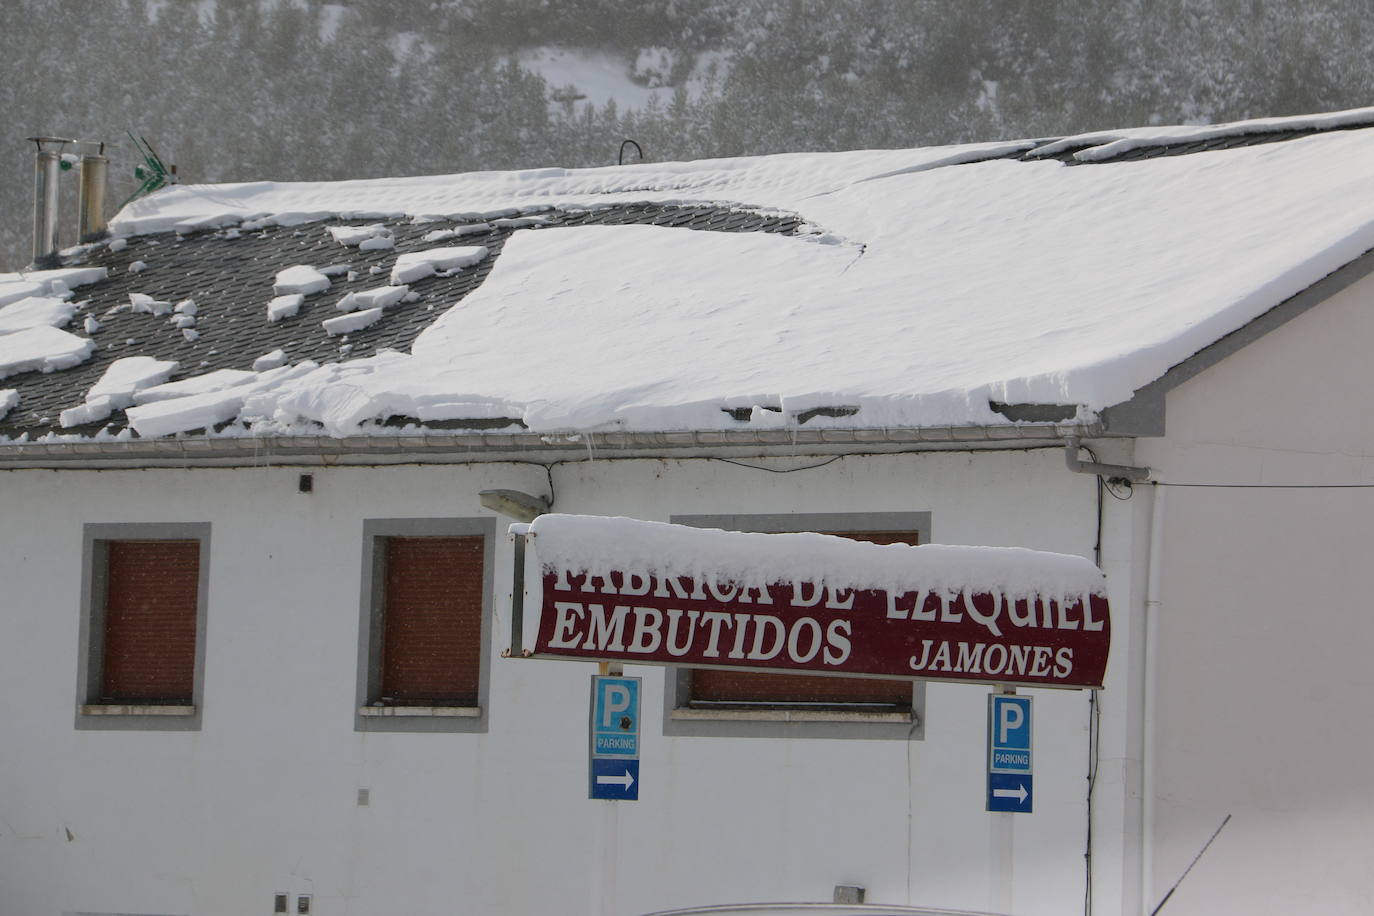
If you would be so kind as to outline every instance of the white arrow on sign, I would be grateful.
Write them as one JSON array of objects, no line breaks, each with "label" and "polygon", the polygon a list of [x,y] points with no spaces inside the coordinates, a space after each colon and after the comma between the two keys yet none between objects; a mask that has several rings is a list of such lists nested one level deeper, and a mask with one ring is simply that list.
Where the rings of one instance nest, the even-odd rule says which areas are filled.
[{"label": "white arrow on sign", "polygon": [[618,785],[627,790],[633,785],[634,780],[630,772],[627,769],[622,776],[597,775],[596,779],[597,785]]},{"label": "white arrow on sign", "polygon": [[1025,800],[1029,794],[1023,784],[1018,784],[1016,789],[1005,789],[999,788],[993,790],[993,796],[999,798],[1016,798],[1019,804],[1024,804]]}]

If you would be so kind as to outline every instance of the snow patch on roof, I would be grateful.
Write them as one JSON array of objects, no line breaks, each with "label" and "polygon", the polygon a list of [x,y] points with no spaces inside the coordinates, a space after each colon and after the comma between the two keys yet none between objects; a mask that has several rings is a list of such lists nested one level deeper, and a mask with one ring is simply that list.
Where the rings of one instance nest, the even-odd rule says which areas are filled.
[{"label": "snow patch on roof", "polygon": [[103,267],[71,267],[48,270],[4,273],[0,273],[0,306],[4,306],[24,298],[49,296],[66,299],[72,289],[106,280],[109,272]]},{"label": "snow patch on roof", "polygon": [[283,349],[278,348],[255,359],[252,364],[252,369],[257,372],[278,368],[287,363],[287,355]]},{"label": "snow patch on roof", "polygon": [[117,359],[108,366],[101,378],[87,393],[87,401],[100,397],[110,397],[116,407],[124,407],[133,404],[136,392],[164,384],[180,364],[175,360],[161,360],[145,356],[134,356]]},{"label": "snow patch on roof", "polygon": [[299,311],[304,299],[304,294],[294,293],[273,298],[268,304],[268,322],[275,322],[295,316]]},{"label": "snow patch on roof", "polygon": [[0,307],[0,335],[40,326],[63,328],[70,322],[75,312],[75,306],[69,302],[62,299],[45,296],[30,296]]},{"label": "snow patch on roof", "polygon": [[321,323],[326,333],[331,336],[345,335],[371,326],[381,320],[384,314],[383,308],[379,306],[352,312],[333,318],[323,320]]},{"label": "snow patch on roof", "polygon": [[131,310],[135,313],[144,313],[159,316],[169,315],[173,310],[173,303],[166,301],[156,300],[150,295],[135,292],[129,294]]},{"label": "snow patch on roof", "polygon": [[795,210],[802,200],[834,191],[873,176],[926,169],[1026,150],[1035,144],[1028,140],[906,150],[805,153],[572,170],[560,168],[334,182],[263,182],[206,186],[181,183],[128,203],[110,222],[111,233],[121,237],[169,230],[177,222],[230,208],[248,218],[255,213],[291,214],[306,211],[348,219],[366,213],[430,219],[491,220],[546,210],[551,206],[587,209],[636,202],[727,204]]},{"label": "snow patch on roof", "polygon": [[423,236],[423,241],[428,242],[442,241],[467,235],[486,233],[492,231],[492,225],[484,222],[457,226],[449,229],[432,230]]},{"label": "snow patch on roof", "polygon": [[441,270],[455,270],[475,265],[485,259],[490,251],[484,246],[437,247],[423,251],[405,253],[398,256],[391,272],[391,284],[405,284],[432,275]]},{"label": "snow patch on roof", "polygon": [[348,312],[366,309],[383,309],[396,304],[406,298],[410,292],[409,285],[385,286],[363,291],[351,292],[342,297],[336,305],[336,309],[342,312]]},{"label": "snow patch on roof", "polygon": [[50,372],[73,367],[87,360],[95,348],[95,342],[52,327],[39,326],[0,336],[0,379],[26,371],[36,370]]},{"label": "snow patch on roof", "polygon": [[[307,361],[297,366],[285,366],[260,373],[250,372],[236,373],[242,383],[223,387],[204,387],[201,393],[151,400],[136,396],[139,406],[129,408],[126,413],[130,425],[141,437],[152,438],[199,429],[209,430],[216,425],[235,419],[242,409],[246,400],[259,391],[307,373],[315,368],[314,362]],[[219,381],[228,379],[232,370],[222,370],[200,377],[203,383],[209,376],[217,376]],[[182,383],[173,383],[139,393],[145,395]]]},{"label": "snow patch on roof", "polygon": [[223,390],[240,385],[257,378],[256,373],[250,371],[229,369],[222,369],[176,381],[136,390],[133,399],[134,403],[140,406],[166,400],[173,400]]},{"label": "snow patch on roof", "polygon": [[81,405],[61,411],[59,418],[59,424],[63,429],[95,422],[106,419],[112,414],[114,406],[110,397],[97,397],[89,399]]},{"label": "snow patch on roof", "polygon": [[136,392],[163,383],[178,366],[178,362],[161,360],[143,356],[134,356],[117,359],[108,366],[99,381],[89,389],[82,404],[62,411],[59,418],[60,425],[64,428],[88,424],[108,418],[114,410],[127,408],[133,404]]},{"label": "snow patch on roof", "polygon": [[380,222],[361,226],[351,226],[331,227],[327,230],[335,241],[346,247],[356,247],[367,240],[375,238],[385,238],[391,236],[391,231]]},{"label": "snow patch on roof", "polygon": [[1053,156],[1078,147],[1088,147],[1074,154],[1074,159],[1091,162],[1108,160],[1136,148],[1171,145],[1247,135],[1320,128],[1332,128],[1374,124],[1374,107],[1335,112],[1278,118],[1251,119],[1214,125],[1194,125],[1147,127],[1091,132],[1062,138],[1035,148],[1027,154],[1034,157]]},{"label": "snow patch on roof", "polygon": [[331,281],[326,275],[309,265],[296,265],[278,272],[275,276],[273,291],[276,296],[295,294],[307,296],[322,292],[331,286]]}]

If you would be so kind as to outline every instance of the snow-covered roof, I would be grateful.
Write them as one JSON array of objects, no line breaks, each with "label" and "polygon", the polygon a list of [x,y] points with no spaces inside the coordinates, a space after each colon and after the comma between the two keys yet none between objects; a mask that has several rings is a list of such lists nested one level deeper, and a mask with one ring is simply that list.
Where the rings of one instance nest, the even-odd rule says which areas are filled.
[{"label": "snow-covered roof", "polygon": [[[1065,405],[1083,424],[1213,342],[1374,247],[1374,109],[1307,118],[1096,133],[1070,138],[923,149],[787,155],[577,170],[553,169],[368,181],[175,186],[127,206],[110,224],[117,241],[86,252],[86,274],[0,276],[0,375],[10,430],[61,435],[60,408],[82,435],[164,436],[218,426],[215,435],[359,435],[404,417],[432,428],[505,424],[535,432],[772,430],[800,425],[873,429],[1010,425],[999,404]],[[232,384],[150,399],[138,392],[89,406],[133,373],[127,356],[175,360],[177,382],[225,368],[248,373]],[[85,373],[80,392],[34,373]]]}]

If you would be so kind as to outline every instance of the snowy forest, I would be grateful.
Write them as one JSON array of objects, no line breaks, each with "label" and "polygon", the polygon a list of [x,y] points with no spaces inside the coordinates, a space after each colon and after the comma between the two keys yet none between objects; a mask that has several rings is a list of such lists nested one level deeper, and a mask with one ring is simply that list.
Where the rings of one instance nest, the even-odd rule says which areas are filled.
[{"label": "snowy forest", "polygon": [[0,186],[0,268],[19,269],[30,259],[33,134],[99,139],[111,143],[111,209],[133,192],[138,158],[127,132],[146,138],[185,182],[356,178],[556,165],[573,167],[615,164],[624,138],[636,139],[646,159],[659,161],[788,151],[910,146],[1049,135],[1157,123],[1197,123],[1374,105],[1370,0],[572,0],[4,0],[0,5],[0,122],[5,128]]}]

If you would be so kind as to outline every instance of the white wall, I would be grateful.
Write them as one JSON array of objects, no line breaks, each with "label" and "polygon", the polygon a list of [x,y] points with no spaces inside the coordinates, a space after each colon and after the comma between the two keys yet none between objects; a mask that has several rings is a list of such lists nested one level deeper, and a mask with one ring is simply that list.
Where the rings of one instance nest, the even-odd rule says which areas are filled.
[{"label": "white wall", "polygon": [[[1374,796],[1368,789],[1374,737],[1369,709],[1374,683],[1369,657],[1374,628],[1367,586],[1374,540],[1374,489],[1166,489],[1156,761],[1153,900],[1165,893],[1229,812],[1234,819],[1170,901],[1168,916],[1222,912],[1364,914],[1374,910]],[[1368,347],[1374,339],[1374,284],[1367,278],[1179,387],[1168,396],[1168,437],[1139,443],[1137,457],[1165,481],[1203,483],[1374,483],[1374,380]]]},{"label": "white wall", "polygon": [[[924,739],[918,741],[663,737],[658,715],[645,715],[641,802],[592,802],[585,799],[587,664],[496,658],[508,620],[503,602],[497,602],[487,734],[364,734],[353,731],[363,519],[482,515],[476,492],[493,486],[544,492],[543,470],[521,465],[472,466],[314,469],[314,493],[297,493],[297,469],[0,472],[0,581],[5,582],[4,639],[0,644],[0,719],[8,732],[0,762],[0,914],[133,913],[226,916],[270,912],[272,892],[313,893],[317,914],[629,913],[711,902],[776,899],[828,900],[834,884],[863,884],[872,901],[986,909],[990,901],[991,818],[983,811],[985,686],[930,685]],[[1094,480],[1065,471],[1060,451],[847,458],[814,470],[777,475],[707,460],[570,463],[556,467],[557,510],[666,520],[672,514],[929,511],[935,541],[1032,547],[1091,556],[1095,522]],[[83,522],[211,522],[204,726],[197,733],[74,730]],[[1082,911],[1088,705],[1084,692],[1036,690],[1036,813],[1015,818],[1013,910],[1026,915]],[[645,710],[662,708],[663,668],[628,669],[645,677]],[[510,551],[499,537],[498,589],[509,579]],[[1288,698],[1303,704],[1354,700],[1336,693]],[[1279,512],[1270,520],[1276,540],[1291,543]],[[370,806],[357,806],[357,789],[370,789]],[[1228,684],[1240,694],[1263,686]]]}]

